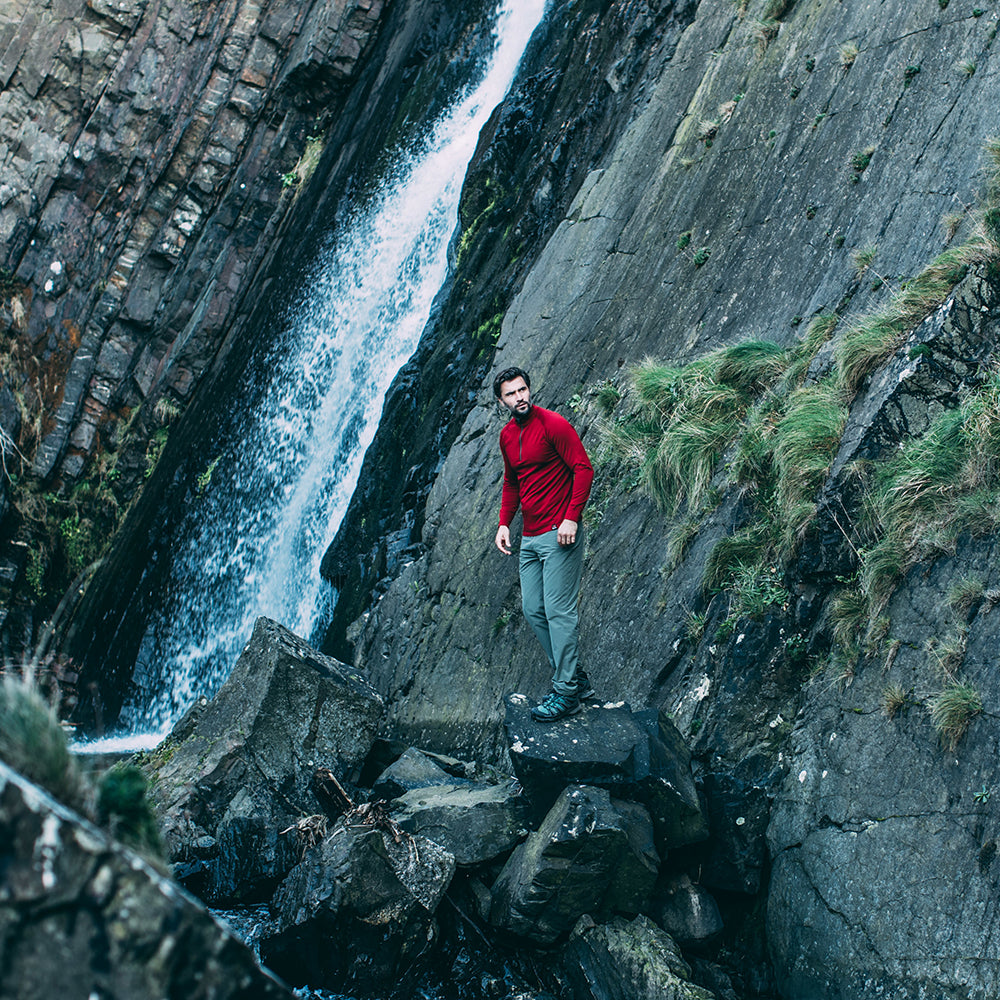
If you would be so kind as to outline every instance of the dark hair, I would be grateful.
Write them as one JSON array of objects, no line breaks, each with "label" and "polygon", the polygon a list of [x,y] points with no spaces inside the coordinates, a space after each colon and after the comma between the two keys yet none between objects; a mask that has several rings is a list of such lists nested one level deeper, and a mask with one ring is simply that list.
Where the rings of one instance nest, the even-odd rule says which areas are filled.
[{"label": "dark hair", "polygon": [[495,378],[493,384],[493,388],[494,394],[497,399],[501,399],[501,387],[503,383],[512,381],[518,378],[523,378],[527,387],[530,389],[530,378],[527,372],[518,367],[509,367],[500,372]]}]

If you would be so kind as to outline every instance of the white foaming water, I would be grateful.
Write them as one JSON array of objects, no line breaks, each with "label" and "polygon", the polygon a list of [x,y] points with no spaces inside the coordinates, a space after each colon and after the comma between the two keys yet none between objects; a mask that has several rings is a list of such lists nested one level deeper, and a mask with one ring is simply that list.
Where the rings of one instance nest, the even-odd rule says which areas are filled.
[{"label": "white foaming water", "polygon": [[[392,378],[413,353],[447,271],[446,248],[456,224],[461,185],[483,124],[508,90],[527,42],[543,15],[546,0],[503,0],[497,8],[493,50],[480,81],[458,96],[446,112],[389,169],[377,192],[345,221],[315,263],[266,363],[267,386],[248,385],[244,399],[260,399],[219,446],[209,485],[192,506],[177,538],[167,593],[144,638],[135,669],[136,696],[123,709],[121,724],[134,741],[145,743],[165,734],[196,697],[214,694],[231,669],[258,616],[272,617],[301,636],[315,640],[328,623],[335,593],[319,574],[320,562],[344,516]],[[80,748],[97,751],[104,741]]]}]

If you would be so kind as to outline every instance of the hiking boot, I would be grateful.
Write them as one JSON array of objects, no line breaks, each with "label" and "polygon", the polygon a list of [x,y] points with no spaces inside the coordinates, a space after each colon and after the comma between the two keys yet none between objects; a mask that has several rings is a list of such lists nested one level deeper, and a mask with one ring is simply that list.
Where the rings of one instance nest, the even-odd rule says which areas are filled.
[{"label": "hiking boot", "polygon": [[564,695],[551,692],[541,703],[531,710],[531,716],[535,721],[544,722],[553,722],[577,714],[581,711],[580,699],[577,694]]},{"label": "hiking boot", "polygon": [[577,697],[582,701],[596,697],[596,693],[592,686],[588,676],[582,668],[578,668],[576,675]]}]

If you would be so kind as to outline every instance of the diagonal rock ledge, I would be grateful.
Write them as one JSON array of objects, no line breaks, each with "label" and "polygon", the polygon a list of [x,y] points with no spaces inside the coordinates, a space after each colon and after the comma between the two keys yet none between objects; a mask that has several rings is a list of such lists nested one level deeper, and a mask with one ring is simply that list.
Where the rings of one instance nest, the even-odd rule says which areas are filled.
[{"label": "diagonal rock ledge", "polygon": [[256,962],[250,950],[200,904],[131,851],[113,842],[103,833],[0,762],[0,950],[3,972],[2,994],[32,1000],[57,996],[76,997],[114,996],[118,1000],[144,1000],[151,997],[184,997],[190,1000],[223,1000],[252,997],[267,1000],[292,997],[289,990]]}]

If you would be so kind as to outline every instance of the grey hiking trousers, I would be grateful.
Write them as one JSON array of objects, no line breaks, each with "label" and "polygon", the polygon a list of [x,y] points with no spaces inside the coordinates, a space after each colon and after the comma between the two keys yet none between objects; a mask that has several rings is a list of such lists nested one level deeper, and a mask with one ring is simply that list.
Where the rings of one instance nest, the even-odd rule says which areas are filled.
[{"label": "grey hiking trousers", "polygon": [[556,529],[537,536],[522,537],[519,560],[522,606],[525,617],[538,639],[553,670],[552,689],[560,694],[572,694],[576,692],[575,676],[578,664],[578,598],[582,574],[584,547],[584,529],[580,524],[575,542],[568,546],[559,546]]}]

